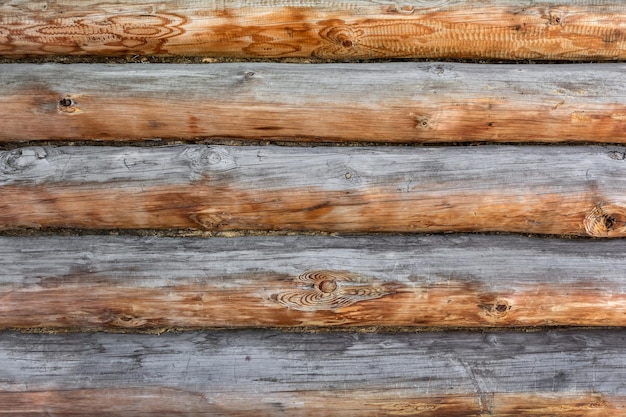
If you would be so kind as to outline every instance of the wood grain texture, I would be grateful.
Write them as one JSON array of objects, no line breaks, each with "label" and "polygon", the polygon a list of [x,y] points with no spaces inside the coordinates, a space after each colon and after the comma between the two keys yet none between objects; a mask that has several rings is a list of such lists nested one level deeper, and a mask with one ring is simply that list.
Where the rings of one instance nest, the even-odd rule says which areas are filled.
[{"label": "wood grain texture", "polygon": [[362,141],[403,143],[488,141],[495,142],[626,142],[626,88],[623,82],[626,72],[626,64],[588,65],[479,65],[432,63],[348,64],[311,65],[245,63],[204,65],[46,65],[10,64],[0,65],[0,103],[5,110],[0,115],[0,141],[69,140],[115,140],[128,141],[154,139],[196,140],[200,138],[272,139],[294,141]]},{"label": "wood grain texture", "polygon": [[147,329],[217,327],[344,327],[367,326],[435,327],[599,326],[626,326],[626,286],[622,265],[626,244],[621,241],[594,242],[497,236],[462,235],[417,237],[389,236],[340,238],[320,237],[252,237],[204,239],[145,238],[96,236],[72,237],[0,238],[0,328]]},{"label": "wood grain texture", "polygon": [[620,0],[561,0],[541,1],[487,0],[447,0],[435,1],[411,0],[401,3],[364,0],[321,2],[306,0],[213,0],[209,1],[189,0],[170,1],[120,0],[105,2],[94,0],[5,0],[0,5],[0,54],[7,56],[42,55],[182,55],[247,58],[313,57],[334,60],[392,58],[479,59],[626,60],[626,9]]},{"label": "wood grain texture", "polygon": [[217,231],[258,230],[356,232],[407,232],[492,231],[612,237],[626,236],[625,148],[619,146],[563,147],[526,147],[504,146],[421,148],[387,147],[365,148],[318,147],[314,148],[195,146],[162,147],[30,147],[0,152],[0,229],[51,227],[102,229],[196,229]]},{"label": "wood grain texture", "polygon": [[3,333],[0,340],[0,415],[57,416],[82,415],[145,416],[156,411],[189,416],[429,416],[591,416],[623,416],[626,396],[625,334],[621,331],[587,331],[488,334],[472,333],[362,334],[303,334],[253,331],[148,335],[82,334],[35,335]]}]

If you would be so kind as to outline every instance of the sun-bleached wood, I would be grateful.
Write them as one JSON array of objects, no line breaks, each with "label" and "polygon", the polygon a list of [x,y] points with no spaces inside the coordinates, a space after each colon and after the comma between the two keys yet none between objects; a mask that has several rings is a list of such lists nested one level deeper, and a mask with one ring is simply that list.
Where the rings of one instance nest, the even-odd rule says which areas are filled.
[{"label": "sun-bleached wood", "polygon": [[415,415],[433,417],[493,415],[503,417],[523,416],[614,417],[623,415],[626,402],[626,337],[623,330],[519,333],[453,333],[377,334],[332,333],[310,334],[251,331],[149,335],[113,334],[71,334],[41,335],[4,333],[0,335],[0,415],[65,416],[69,415],[132,417],[160,414],[194,416],[346,416]]},{"label": "sun-bleached wood", "polygon": [[555,146],[533,147],[499,146],[463,147],[320,147],[308,148],[269,146],[238,147],[192,145],[163,147],[29,147],[0,152],[0,229],[52,227],[103,229],[197,229],[217,231],[254,230],[355,232],[405,232],[492,231],[613,237],[626,236],[626,148],[619,146],[559,147]]},{"label": "sun-bleached wood", "polygon": [[400,3],[365,0],[323,2],[307,0],[183,0],[175,1],[115,0],[107,2],[92,0],[7,0],[0,3],[0,54],[6,56],[43,55],[183,55],[217,57],[260,58],[310,57],[335,60],[388,58],[479,59],[626,60],[626,9],[620,0],[551,0],[547,1],[517,0],[445,0],[437,1],[411,0]]},{"label": "sun-bleached wood", "polygon": [[626,282],[621,267],[626,246],[621,240],[596,242],[502,236],[440,235],[436,236],[387,236],[342,238],[311,236],[248,237],[204,239],[91,236],[20,238],[0,238],[0,328],[157,329],[215,327],[352,327],[356,326],[423,327],[600,326],[626,326]]},{"label": "sun-bleached wood", "polygon": [[0,65],[0,104],[4,110],[0,115],[0,141],[77,140],[112,140],[131,141],[149,139],[195,140],[199,138],[272,139],[292,141],[359,141],[409,143],[486,141],[497,142],[626,142],[626,64],[586,65],[482,65],[439,63],[340,64],[316,65],[242,63],[202,65],[49,65],[10,64]]}]

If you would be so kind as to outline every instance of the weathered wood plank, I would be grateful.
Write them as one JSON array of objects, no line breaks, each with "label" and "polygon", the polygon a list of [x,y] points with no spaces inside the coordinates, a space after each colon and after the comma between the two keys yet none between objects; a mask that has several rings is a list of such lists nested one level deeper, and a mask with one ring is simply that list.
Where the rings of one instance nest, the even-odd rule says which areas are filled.
[{"label": "weathered wood plank", "polygon": [[394,58],[605,60],[626,60],[626,9],[620,0],[552,0],[544,1],[522,0],[450,0],[438,1],[412,0],[400,3],[365,0],[323,2],[307,0],[276,0],[210,1],[188,0],[171,1],[119,0],[108,2],[91,0],[38,1],[34,0],[7,0],[0,3],[0,54],[5,56],[38,55],[125,55],[129,54],[217,56],[248,58],[313,57],[328,59],[361,59]]},{"label": "weathered wood plank", "polygon": [[137,228],[159,229],[184,228],[211,230],[257,230],[361,232],[395,232],[494,231],[615,237],[626,236],[626,205],[625,148],[617,146],[567,147],[526,147],[504,146],[421,148],[389,147],[365,148],[320,147],[314,148],[197,146],[145,147],[32,147],[0,152],[0,228],[55,227],[102,229]]},{"label": "weathered wood plank", "polygon": [[244,63],[240,64],[182,65],[0,65],[0,105],[5,109],[0,116],[0,141],[61,140],[116,140],[129,141],[156,138],[190,140],[201,138],[273,139],[295,141],[451,142],[482,141],[505,142],[560,142],[565,141],[626,142],[626,64],[590,65],[524,66],[424,63],[302,65]]},{"label": "weathered wood plank", "polygon": [[448,416],[621,416],[626,404],[626,335],[622,330],[611,332],[587,331],[483,334],[475,333],[357,334],[305,334],[250,331],[150,335],[88,334],[33,335],[4,333],[0,338],[0,415],[87,415],[144,416],[157,411],[190,416],[368,416],[391,415]]},{"label": "weathered wood plank", "polygon": [[100,330],[114,328],[282,327],[299,326],[351,327],[356,326],[464,327],[559,326],[626,326],[626,284],[622,267],[626,241],[595,242],[480,235],[440,236],[418,237],[243,237],[232,239],[194,239],[95,237],[0,238],[0,328],[75,328]]},{"label": "weathered wood plank", "polygon": [[195,416],[256,416],[263,417],[286,416],[317,416],[322,417],[365,416],[480,417],[485,415],[505,417],[615,417],[623,415],[626,402],[623,397],[607,397],[597,393],[569,395],[527,393],[523,394],[491,394],[487,415],[474,395],[426,395],[418,396],[409,390],[388,389],[371,391],[362,389],[313,391],[302,392],[295,390],[289,393],[276,393],[271,396],[273,403],[269,404],[266,398],[246,393],[244,398],[238,398],[232,395],[221,395],[218,406],[208,402],[205,396],[192,392],[174,389],[156,388],[152,389],[108,389],[13,392],[0,392],[0,415],[37,417],[54,415],[60,417],[76,416],[77,408],[83,417],[146,417],[158,415],[197,417]]}]

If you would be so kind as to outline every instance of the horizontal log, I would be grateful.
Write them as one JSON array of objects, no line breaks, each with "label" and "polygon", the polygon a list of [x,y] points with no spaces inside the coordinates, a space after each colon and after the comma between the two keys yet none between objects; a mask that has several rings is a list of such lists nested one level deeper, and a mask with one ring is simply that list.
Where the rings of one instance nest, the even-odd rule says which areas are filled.
[{"label": "horizontal log", "polygon": [[473,235],[437,235],[422,237],[363,237],[341,238],[319,237],[241,237],[233,239],[152,238],[97,236],[72,237],[0,238],[0,328],[143,329],[229,327],[352,327],[359,326],[424,327],[615,326],[626,326],[626,285],[622,265],[626,241],[585,241]]},{"label": "horizontal log", "polygon": [[479,59],[626,60],[626,11],[619,0],[484,0],[449,0],[439,1],[411,0],[401,3],[362,0],[323,2],[309,0],[175,1],[116,0],[104,3],[94,0],[37,1],[33,0],[7,0],[0,5],[0,54],[7,56],[40,55],[175,55],[250,58],[312,57],[326,59],[425,58],[436,59]]},{"label": "horizontal log", "polygon": [[418,148],[390,147],[364,148],[319,147],[315,148],[196,146],[163,147],[30,147],[0,152],[0,229],[51,227],[98,229],[195,229],[215,231],[250,230],[357,232],[405,232],[492,231],[615,237],[626,236],[626,178],[624,174],[626,149],[618,146],[572,147],[527,147],[505,146]]},{"label": "horizontal log", "polygon": [[294,141],[359,141],[404,143],[485,141],[502,142],[626,142],[626,87],[623,82],[626,72],[625,64],[589,65],[482,65],[426,63],[303,65],[245,63],[205,65],[46,65],[10,64],[0,65],[0,103],[2,107],[0,141],[63,140],[116,140],[226,138],[259,140],[272,139]]},{"label": "horizontal log", "polygon": [[250,331],[148,335],[92,334],[33,335],[4,333],[0,339],[0,414],[38,416],[102,415],[131,417],[159,414],[194,416],[377,416],[381,415],[464,416],[622,416],[626,405],[625,333],[621,330],[612,332],[587,331],[483,334],[474,333],[358,334],[305,334]]}]

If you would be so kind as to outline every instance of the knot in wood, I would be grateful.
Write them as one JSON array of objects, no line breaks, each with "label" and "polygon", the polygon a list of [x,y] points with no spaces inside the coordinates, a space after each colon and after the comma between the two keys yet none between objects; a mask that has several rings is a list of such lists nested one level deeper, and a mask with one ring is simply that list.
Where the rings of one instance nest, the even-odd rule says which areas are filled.
[{"label": "knot in wood", "polygon": [[609,207],[598,205],[592,209],[590,213],[586,217],[583,222],[584,228],[587,234],[593,237],[622,237],[626,235],[626,210],[620,207]]},{"label": "knot in wood", "polygon": [[346,271],[339,271],[320,270],[316,271],[307,271],[294,280],[298,288],[293,290],[288,290],[272,295],[271,299],[282,305],[291,309],[303,311],[333,310],[351,305],[359,302],[379,298],[394,293],[395,291],[379,281]]},{"label": "knot in wood", "polygon": [[75,102],[71,97],[63,97],[58,101],[57,106],[57,110],[60,112],[68,114],[79,113],[80,111]]},{"label": "knot in wood", "polygon": [[363,31],[343,24],[343,21],[335,21],[334,24],[323,29],[319,33],[320,37],[329,43],[313,51],[313,55],[320,58],[334,58],[344,56],[358,56],[359,39],[363,36]]},{"label": "knot in wood", "polygon": [[184,150],[184,156],[189,162],[192,180],[202,179],[210,170],[211,173],[228,171],[236,168],[236,162],[234,158],[229,152],[227,148],[219,146],[190,146]]},{"label": "knot in wood", "polygon": [[549,14],[549,16],[548,21],[550,26],[562,26],[563,24],[563,20],[564,20],[561,13],[557,12],[553,12]]},{"label": "knot in wood", "polygon": [[489,316],[496,318],[502,318],[507,315],[510,310],[512,306],[510,304],[507,300],[497,299],[493,303],[485,304],[479,304],[478,307],[484,310],[487,314]]},{"label": "knot in wood", "polygon": [[3,152],[0,156],[0,171],[5,174],[8,174],[27,171],[32,169],[35,167],[43,160],[47,157],[47,153],[45,149],[41,147],[32,147],[30,148],[24,148]]},{"label": "knot in wood", "polygon": [[340,26],[328,29],[324,34],[326,39],[335,44],[347,49],[352,48],[356,42],[355,38],[355,34],[352,29],[348,26]]},{"label": "knot in wood", "polygon": [[101,323],[108,327],[117,328],[139,328],[148,326],[148,321],[146,319],[122,312],[116,312],[106,309],[108,310],[103,311],[101,317]]},{"label": "knot in wood", "polygon": [[413,14],[415,11],[415,7],[411,5],[403,5],[401,6],[393,5],[388,7],[388,10],[387,8],[388,13],[398,14],[409,15]]},{"label": "knot in wood", "polygon": [[345,164],[341,161],[328,161],[324,167],[318,171],[320,177],[324,179],[328,185],[336,186],[343,190],[347,187],[352,187],[357,188],[363,185],[364,180],[359,172],[352,167]]},{"label": "knot in wood", "polygon": [[415,118],[415,128],[419,130],[428,130],[430,126],[430,122],[428,117],[424,116],[414,116]]},{"label": "knot in wood", "polygon": [[324,293],[331,293],[337,289],[337,285],[335,281],[333,280],[323,280],[318,284],[318,288]]},{"label": "knot in wood", "polygon": [[622,160],[626,159],[626,152],[616,151],[611,151],[607,153],[609,157],[614,160]]}]

